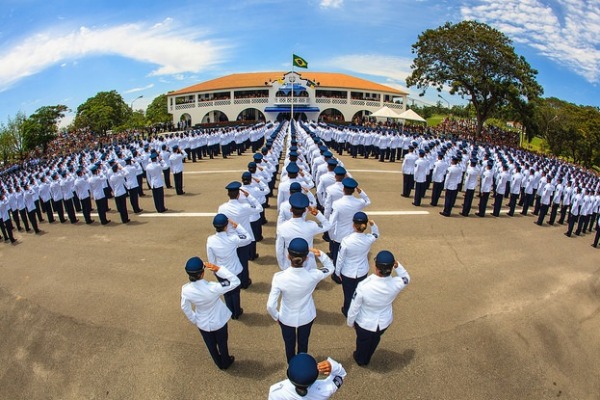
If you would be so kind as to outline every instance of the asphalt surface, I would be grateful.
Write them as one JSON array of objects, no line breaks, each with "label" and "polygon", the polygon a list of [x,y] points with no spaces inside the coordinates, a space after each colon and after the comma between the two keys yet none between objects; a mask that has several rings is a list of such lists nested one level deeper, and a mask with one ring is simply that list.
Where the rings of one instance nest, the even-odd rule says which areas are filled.
[{"label": "asphalt surface", "polygon": [[[248,152],[243,156],[184,164],[185,196],[176,196],[173,189],[166,191],[167,214],[156,215],[150,195],[140,199],[145,212],[131,217],[131,224],[120,225],[117,212],[111,211],[109,226],[41,223],[42,235],[17,233],[18,245],[0,244],[0,399],[266,399],[269,386],[285,378],[286,367],[283,343],[278,326],[265,312],[272,274],[278,271],[274,255],[275,207],[268,209],[264,241],[258,244],[259,259],[249,265],[254,284],[242,293],[243,317],[229,323],[229,347],[237,362],[227,371],[216,369],[196,328],[188,322],[180,308],[180,288],[188,279],[182,267],[190,256],[206,257],[206,237],[213,233],[211,222],[218,205],[227,200],[224,185],[238,179],[252,155]],[[349,374],[335,399],[600,399],[600,251],[591,247],[592,234],[569,239],[564,236],[565,227],[533,225],[534,216],[460,217],[442,218],[439,207],[413,207],[410,199],[399,197],[402,181],[399,164],[341,157],[373,202],[366,212],[383,212],[372,216],[382,233],[372,250],[390,249],[410,273],[413,282],[395,301],[393,320],[368,368],[358,367],[352,360],[355,336],[340,312],[342,289],[328,279],[320,284],[314,295],[318,311],[308,349],[318,360],[330,356],[343,364]],[[392,211],[426,211],[420,215],[384,215]],[[318,239],[315,247],[326,250],[326,243]]]}]

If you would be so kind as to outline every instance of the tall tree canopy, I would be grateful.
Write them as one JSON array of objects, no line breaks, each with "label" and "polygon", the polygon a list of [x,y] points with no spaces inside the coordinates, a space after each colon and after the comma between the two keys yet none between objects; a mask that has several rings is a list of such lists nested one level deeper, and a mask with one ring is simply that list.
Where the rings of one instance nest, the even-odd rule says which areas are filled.
[{"label": "tall tree canopy", "polygon": [[600,109],[589,106],[580,106],[552,97],[544,99],[538,99],[535,103],[533,114],[534,125],[536,129],[535,134],[545,140],[551,153],[557,156],[564,156],[587,167],[594,165],[600,165]]},{"label": "tall tree canopy", "polygon": [[105,92],[98,92],[95,96],[88,99],[78,107],[75,119],[75,125],[77,128],[88,127],[94,132],[103,134],[114,127],[122,125],[126,122],[132,113],[131,108],[125,102],[120,94],[116,90]]},{"label": "tall tree canopy", "polygon": [[172,116],[168,113],[167,96],[166,94],[161,94],[154,99],[148,107],[146,111],[146,116],[151,124],[162,123],[167,123],[172,121]]},{"label": "tall tree canopy", "polygon": [[42,148],[45,153],[48,143],[54,139],[58,131],[58,124],[68,110],[67,106],[61,104],[53,106],[45,106],[38,109],[23,122],[23,146],[25,150],[31,150],[38,146]]},{"label": "tall tree canopy", "polygon": [[416,86],[423,95],[430,86],[440,91],[447,85],[450,89],[450,93],[466,97],[471,101],[477,117],[477,135],[481,133],[485,121],[498,107],[511,103],[515,104],[517,109],[522,109],[525,103],[536,98],[542,94],[543,90],[536,80],[537,71],[532,68],[523,57],[516,54],[510,40],[501,32],[485,24],[472,21],[463,21],[457,24],[448,23],[436,29],[427,30],[420,35],[417,42],[412,47],[412,51],[416,56],[411,67],[413,73],[405,80],[408,86]]}]

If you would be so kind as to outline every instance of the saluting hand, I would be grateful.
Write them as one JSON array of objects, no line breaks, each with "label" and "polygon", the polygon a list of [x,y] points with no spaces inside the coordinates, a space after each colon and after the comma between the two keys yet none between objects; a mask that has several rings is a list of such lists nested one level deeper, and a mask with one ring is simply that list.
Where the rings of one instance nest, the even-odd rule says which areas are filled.
[{"label": "saluting hand", "polygon": [[316,257],[320,257],[321,253],[321,251],[315,248],[310,248],[309,251],[313,253]]},{"label": "saluting hand", "polygon": [[369,221],[369,225],[372,226],[374,225],[374,222],[371,218]]},{"label": "saluting hand", "polygon": [[362,189],[361,188],[357,186],[356,189],[359,194],[362,193]]},{"label": "saluting hand", "polygon": [[246,190],[240,188],[240,191],[246,196],[250,195],[249,194]]},{"label": "saluting hand", "polygon": [[319,212],[315,207],[309,206],[308,209],[310,213],[314,216],[317,216],[318,212]]},{"label": "saluting hand", "polygon": [[236,229],[238,225],[239,224],[234,221],[230,219],[228,219],[229,224],[231,224],[234,229]]},{"label": "saluting hand", "polygon": [[216,265],[209,262],[204,262],[204,266],[210,270],[214,272],[217,272],[220,268],[220,267]]},{"label": "saluting hand", "polygon": [[331,364],[328,360],[324,360],[324,361],[318,363],[317,366],[319,373],[326,375],[329,375],[331,372],[332,368]]}]

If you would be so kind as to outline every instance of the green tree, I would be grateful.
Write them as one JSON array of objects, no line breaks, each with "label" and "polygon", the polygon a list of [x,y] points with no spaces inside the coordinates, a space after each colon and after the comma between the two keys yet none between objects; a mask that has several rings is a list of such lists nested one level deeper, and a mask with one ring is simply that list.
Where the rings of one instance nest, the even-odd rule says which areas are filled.
[{"label": "green tree", "polygon": [[146,127],[148,123],[147,119],[142,110],[138,110],[133,112],[124,124],[116,127],[115,129],[118,131],[124,131],[128,129],[137,129]]},{"label": "green tree", "polygon": [[24,147],[27,151],[32,150],[38,146],[42,148],[45,153],[48,143],[54,139],[58,131],[58,124],[68,110],[67,106],[61,104],[54,106],[45,106],[40,108],[25,120],[23,125],[24,141]]},{"label": "green tree", "polygon": [[421,90],[420,96],[431,86],[440,92],[446,86],[450,86],[450,94],[457,94],[470,100],[477,119],[477,136],[481,133],[485,120],[499,107],[509,103],[530,101],[542,94],[543,90],[536,80],[537,71],[531,68],[525,58],[516,54],[510,40],[501,32],[485,24],[472,21],[464,21],[457,24],[448,23],[436,29],[429,29],[419,35],[418,40],[412,47],[412,51],[416,56],[411,66],[412,72],[406,80],[408,87],[415,86]]},{"label": "green tree", "polygon": [[24,123],[26,119],[24,112],[18,112],[14,118],[8,117],[7,123],[0,124],[0,155],[5,163],[12,157],[17,156],[22,160],[26,151],[24,144],[25,140],[24,129]]},{"label": "green tree", "polygon": [[14,154],[14,146],[15,148],[14,137],[10,133],[7,127],[4,123],[0,123],[0,156],[2,161],[4,165],[7,164],[10,159]]},{"label": "green tree", "polygon": [[172,121],[172,115],[168,113],[167,96],[166,94],[161,94],[154,99],[148,107],[146,111],[146,116],[148,120],[151,124],[163,123],[167,123]]},{"label": "green tree", "polygon": [[95,96],[88,99],[77,108],[74,125],[78,128],[89,127],[93,132],[105,134],[107,130],[124,124],[132,114],[130,107],[125,102],[120,94],[114,90],[107,92],[98,92]]},{"label": "green tree", "polygon": [[600,110],[596,107],[576,105],[557,98],[552,97],[544,99],[539,99],[534,102],[532,121],[533,132],[544,139],[550,152],[557,156],[565,156],[571,159],[576,163],[589,167],[600,164]]}]

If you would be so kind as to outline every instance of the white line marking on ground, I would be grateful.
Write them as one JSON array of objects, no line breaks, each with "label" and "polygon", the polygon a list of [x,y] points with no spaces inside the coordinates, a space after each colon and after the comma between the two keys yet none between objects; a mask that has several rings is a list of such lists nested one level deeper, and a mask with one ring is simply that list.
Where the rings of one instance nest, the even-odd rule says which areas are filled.
[{"label": "white line marking on ground", "polygon": [[230,170],[218,170],[198,171],[184,171],[184,174],[207,174],[226,173],[235,173],[233,172],[240,173],[247,171],[245,170],[238,170],[232,169]]},{"label": "white line marking on ground", "polygon": [[358,172],[373,173],[381,173],[398,174],[402,174],[402,171],[396,171],[378,170],[365,170],[357,169],[353,169],[349,171],[352,173]]},{"label": "white line marking on ground", "polygon": [[[167,217],[214,217],[216,214],[216,212],[212,212],[208,213],[204,212],[193,212],[171,213],[168,212],[164,213],[147,213],[138,214],[138,217],[156,218]],[[368,215],[387,216],[410,215],[427,215],[431,213],[427,211],[368,211]]]}]

